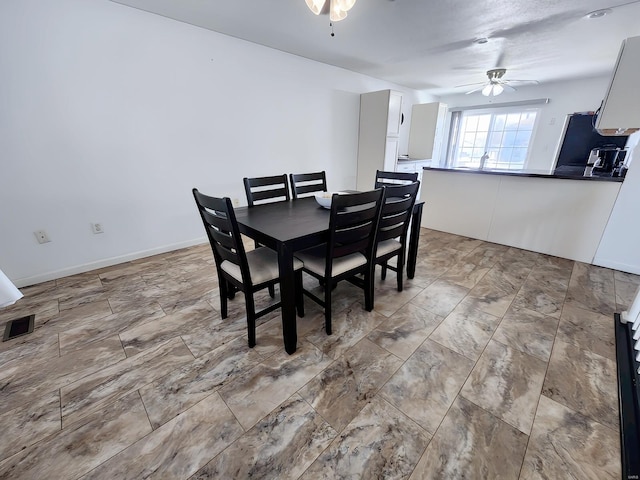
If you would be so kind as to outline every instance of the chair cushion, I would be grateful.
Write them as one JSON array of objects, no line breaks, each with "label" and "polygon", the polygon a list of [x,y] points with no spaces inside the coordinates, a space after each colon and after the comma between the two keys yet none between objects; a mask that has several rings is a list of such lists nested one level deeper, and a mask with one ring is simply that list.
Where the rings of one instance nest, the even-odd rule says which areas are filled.
[{"label": "chair cushion", "polygon": [[[265,247],[260,247],[254,250],[246,252],[247,259],[251,276],[251,280],[254,285],[258,284],[279,278],[279,271],[277,253],[269,248]],[[221,269],[237,280],[242,282],[240,266],[227,260],[221,262]],[[294,270],[300,270],[303,266],[302,262],[294,258]]]},{"label": "chair cushion", "polygon": [[395,251],[400,251],[403,245],[398,241],[394,239],[390,239],[380,242],[377,246],[376,257],[380,257],[391,253]]},{"label": "chair cushion", "polygon": [[[325,276],[325,266],[326,262],[325,258],[326,250],[326,246],[321,246],[310,249],[301,251],[296,254],[296,257],[304,263],[304,268],[318,275]],[[335,258],[332,265],[332,275],[336,276],[364,265],[367,263],[366,257],[360,253],[354,253],[343,257]]]}]

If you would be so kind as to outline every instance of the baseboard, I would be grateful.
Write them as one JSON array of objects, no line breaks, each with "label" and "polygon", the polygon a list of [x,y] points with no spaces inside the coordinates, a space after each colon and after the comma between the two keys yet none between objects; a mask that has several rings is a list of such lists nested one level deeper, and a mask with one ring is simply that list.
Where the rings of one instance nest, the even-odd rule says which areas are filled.
[{"label": "baseboard", "polygon": [[592,263],[595,265],[633,274],[640,275],[640,266],[622,263],[623,262],[611,261],[606,259],[595,257]]},{"label": "baseboard", "polygon": [[196,239],[163,246],[100,260],[93,262],[74,266],[58,270],[27,277],[12,280],[15,285],[20,288],[64,277],[114,265],[151,256],[197,245],[209,242],[206,237],[201,237]]}]

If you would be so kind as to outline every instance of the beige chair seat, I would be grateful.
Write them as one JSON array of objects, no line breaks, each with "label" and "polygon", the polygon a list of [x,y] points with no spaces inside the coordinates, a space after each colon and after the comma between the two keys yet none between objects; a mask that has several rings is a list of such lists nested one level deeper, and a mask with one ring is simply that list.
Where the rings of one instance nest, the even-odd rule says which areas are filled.
[{"label": "beige chair seat", "polygon": [[[252,284],[259,284],[279,278],[279,271],[277,254],[275,251],[265,247],[261,247],[251,251],[246,252],[246,255],[251,277]],[[221,263],[221,269],[240,282],[242,281],[240,266],[226,260]],[[294,270],[298,270],[303,267],[303,263],[294,257]]]},{"label": "beige chair seat", "polygon": [[402,244],[397,240],[393,239],[389,239],[378,243],[376,252],[376,256],[379,257],[389,254],[395,251],[400,251],[402,248]]},{"label": "beige chair seat", "polygon": [[[302,261],[306,269],[321,276],[325,274],[326,258],[326,246],[316,247],[296,253],[296,258]],[[335,258],[332,265],[332,275],[336,276],[366,264],[367,262],[366,257],[360,253],[353,253],[343,257]]]}]

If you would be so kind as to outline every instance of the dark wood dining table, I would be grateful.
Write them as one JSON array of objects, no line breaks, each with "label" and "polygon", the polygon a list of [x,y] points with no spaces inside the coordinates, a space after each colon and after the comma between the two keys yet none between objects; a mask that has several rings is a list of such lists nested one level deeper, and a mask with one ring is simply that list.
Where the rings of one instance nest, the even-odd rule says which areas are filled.
[{"label": "dark wood dining table", "polygon": [[[314,197],[264,204],[251,207],[240,207],[235,209],[240,232],[267,247],[277,251],[280,277],[281,311],[285,351],[290,354],[296,352],[297,338],[293,261],[295,252],[325,243],[328,237],[330,211],[318,205]],[[412,215],[407,256],[407,277],[414,278],[423,202],[416,202]]]}]

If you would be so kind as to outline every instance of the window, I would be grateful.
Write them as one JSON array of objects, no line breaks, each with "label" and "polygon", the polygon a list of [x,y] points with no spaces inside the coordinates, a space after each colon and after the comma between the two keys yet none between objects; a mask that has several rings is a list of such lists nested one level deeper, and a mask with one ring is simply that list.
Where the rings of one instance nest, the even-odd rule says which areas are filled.
[{"label": "window", "polygon": [[532,139],[538,111],[538,108],[524,108],[520,106],[516,109],[512,108],[475,109],[452,112],[452,125],[449,146],[448,163],[451,167],[481,169],[495,169],[518,170],[525,168],[530,143]]}]

